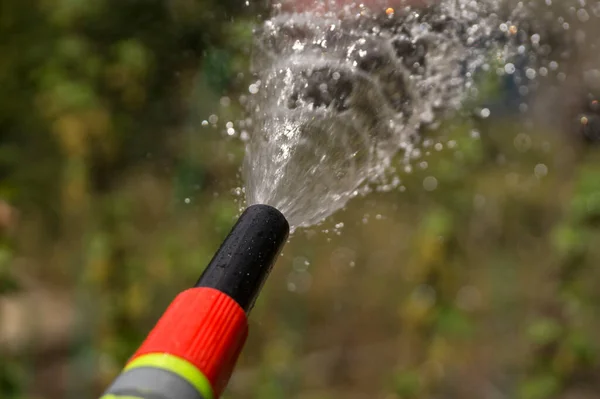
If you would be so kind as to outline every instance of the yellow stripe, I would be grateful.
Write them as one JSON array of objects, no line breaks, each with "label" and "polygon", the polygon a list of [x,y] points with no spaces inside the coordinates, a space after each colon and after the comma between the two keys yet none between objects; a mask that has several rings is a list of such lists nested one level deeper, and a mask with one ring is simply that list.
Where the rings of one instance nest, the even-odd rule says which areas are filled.
[{"label": "yellow stripe", "polygon": [[[188,382],[206,399],[214,399],[213,390],[209,381],[201,371],[189,362],[179,357],[166,353],[151,353],[153,354],[142,355],[126,365],[124,372],[135,368],[144,367],[154,367],[173,372]],[[103,399],[137,399],[124,397],[112,398],[100,398]]]},{"label": "yellow stripe", "polygon": [[101,397],[100,399],[143,399],[145,398],[134,396],[125,396],[119,395],[109,394]]}]

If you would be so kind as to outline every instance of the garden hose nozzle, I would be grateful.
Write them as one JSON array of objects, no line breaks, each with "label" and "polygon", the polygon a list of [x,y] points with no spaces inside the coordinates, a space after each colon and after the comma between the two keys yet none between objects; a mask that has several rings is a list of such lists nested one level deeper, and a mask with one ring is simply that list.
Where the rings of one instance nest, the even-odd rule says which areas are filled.
[{"label": "garden hose nozzle", "polygon": [[217,399],[225,388],[246,339],[248,331],[247,317],[275,261],[289,234],[289,224],[283,215],[275,208],[265,205],[253,205],[246,209],[194,287],[180,293],[169,306],[135,354],[130,359],[124,369],[100,399]]}]

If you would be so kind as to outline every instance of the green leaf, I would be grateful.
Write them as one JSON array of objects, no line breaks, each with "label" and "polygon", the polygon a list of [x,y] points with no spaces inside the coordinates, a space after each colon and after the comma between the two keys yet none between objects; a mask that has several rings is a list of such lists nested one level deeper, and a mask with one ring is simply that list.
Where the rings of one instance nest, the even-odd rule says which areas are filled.
[{"label": "green leaf", "polygon": [[530,325],[527,331],[527,334],[530,340],[536,344],[540,345],[544,345],[552,342],[559,338],[561,334],[563,329],[555,320],[545,318],[536,320]]},{"label": "green leaf", "polygon": [[446,336],[451,336],[463,338],[471,336],[474,331],[472,321],[462,312],[453,308],[446,308],[441,310],[438,316],[437,325],[438,332]]},{"label": "green leaf", "polygon": [[404,399],[408,399],[417,398],[421,390],[421,381],[419,373],[414,371],[405,371],[398,374],[395,379],[395,393],[399,396]]},{"label": "green leaf", "polygon": [[584,334],[576,332],[571,332],[567,340],[568,344],[570,348],[577,357],[579,361],[587,365],[592,365],[598,362],[598,349],[593,340],[592,340]]},{"label": "green leaf", "polygon": [[23,363],[18,361],[18,359],[5,358],[0,364],[0,392],[2,393],[2,397],[7,399],[14,398],[18,398],[23,389],[25,378],[25,371],[23,367]]},{"label": "green leaf", "polygon": [[79,109],[91,107],[97,103],[97,99],[96,94],[90,85],[83,83],[79,83],[72,81],[65,80],[55,86],[52,91],[53,96],[53,100],[59,104],[61,109],[66,110]]},{"label": "green leaf", "polygon": [[0,295],[4,295],[9,294],[16,292],[20,290],[20,286],[16,280],[12,276],[6,275],[0,275]]},{"label": "green leaf", "polygon": [[81,61],[85,57],[87,57],[89,49],[87,44],[85,40],[81,37],[73,35],[65,37],[58,42],[58,52],[60,55],[69,59]]},{"label": "green leaf", "polygon": [[443,208],[437,208],[429,213],[426,218],[423,222],[423,229],[425,234],[434,236],[443,235],[447,233],[452,227],[453,222],[452,215]]},{"label": "green leaf", "polygon": [[549,399],[559,391],[560,387],[560,380],[554,376],[549,374],[537,376],[524,382],[520,388],[519,399]]},{"label": "green leaf", "polygon": [[220,49],[211,49],[208,53],[204,61],[204,76],[210,88],[217,93],[221,93],[228,87],[232,75],[231,70],[231,62],[232,58],[230,52]]},{"label": "green leaf", "polygon": [[147,70],[150,59],[148,52],[142,43],[136,40],[130,39],[132,40],[125,40],[117,44],[115,50],[120,63],[129,69],[140,75],[144,73]]},{"label": "green leaf", "polygon": [[558,225],[552,233],[552,241],[555,249],[560,255],[565,256],[573,253],[574,252],[578,252],[584,249],[586,241],[585,236],[585,232],[583,229],[574,227],[569,225]]}]

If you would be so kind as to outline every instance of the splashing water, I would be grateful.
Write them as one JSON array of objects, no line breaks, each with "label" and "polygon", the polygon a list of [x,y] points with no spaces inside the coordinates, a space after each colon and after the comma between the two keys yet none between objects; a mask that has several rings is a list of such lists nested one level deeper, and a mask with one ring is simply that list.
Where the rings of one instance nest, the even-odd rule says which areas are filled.
[{"label": "splashing water", "polygon": [[[443,0],[438,4],[423,10],[394,10],[380,15],[366,10],[314,15],[309,12],[281,13],[266,21],[257,33],[254,67],[259,79],[250,86],[253,133],[247,145],[243,172],[246,183],[247,202],[268,204],[282,210],[293,227],[308,226],[319,222],[342,207],[366,185],[383,175],[393,156],[403,150],[408,158],[419,141],[419,128],[437,124],[445,115],[460,108],[468,94],[476,71],[487,63],[491,51],[496,58],[508,59],[518,46],[507,46],[506,38],[516,33],[509,19],[500,19],[499,2],[492,0]],[[512,12],[522,12],[517,6]]]}]

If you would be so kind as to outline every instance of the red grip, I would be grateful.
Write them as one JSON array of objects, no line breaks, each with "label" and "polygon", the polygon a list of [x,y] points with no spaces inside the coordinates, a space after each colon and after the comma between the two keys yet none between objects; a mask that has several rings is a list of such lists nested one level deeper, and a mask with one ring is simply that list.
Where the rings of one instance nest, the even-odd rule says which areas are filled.
[{"label": "red grip", "polygon": [[211,383],[216,399],[220,396],[228,381],[244,344],[248,333],[248,326],[245,312],[231,297],[215,289],[201,287],[189,289],[179,294],[173,301],[130,361],[140,356],[152,353],[168,353],[184,359],[195,365]]}]

